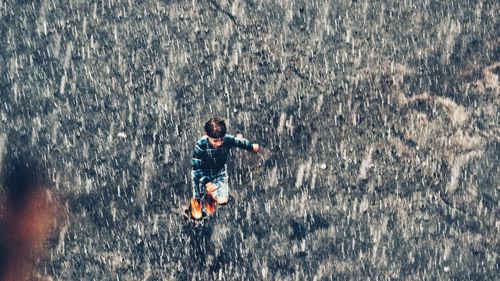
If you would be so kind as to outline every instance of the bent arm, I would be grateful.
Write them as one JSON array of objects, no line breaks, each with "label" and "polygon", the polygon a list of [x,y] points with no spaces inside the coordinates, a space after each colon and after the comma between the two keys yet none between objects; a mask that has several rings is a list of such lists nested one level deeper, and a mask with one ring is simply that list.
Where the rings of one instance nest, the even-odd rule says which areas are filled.
[{"label": "bent arm", "polygon": [[199,187],[200,185],[204,185],[208,182],[208,178],[205,174],[202,168],[202,155],[203,151],[200,146],[196,144],[193,154],[191,162],[192,167],[193,183],[195,186]]}]

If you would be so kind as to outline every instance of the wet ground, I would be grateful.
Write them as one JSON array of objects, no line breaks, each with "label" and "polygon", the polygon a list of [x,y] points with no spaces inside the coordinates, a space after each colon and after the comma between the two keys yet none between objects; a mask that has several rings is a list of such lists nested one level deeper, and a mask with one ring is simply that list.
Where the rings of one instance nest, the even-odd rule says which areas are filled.
[{"label": "wet ground", "polygon": [[[49,0],[0,2],[0,133],[5,162],[19,154],[42,164],[64,206],[60,228],[47,243],[47,254],[36,266],[40,280],[182,280],[214,278],[229,280],[492,280],[500,274],[499,145],[499,4],[495,1],[319,1],[106,1],[96,4],[73,0],[62,5]],[[235,150],[229,162],[230,203],[200,225],[185,220],[182,211],[190,196],[190,159],[194,143],[203,133],[203,123],[213,116],[225,117],[231,133],[241,133],[264,148],[260,155]]]}]

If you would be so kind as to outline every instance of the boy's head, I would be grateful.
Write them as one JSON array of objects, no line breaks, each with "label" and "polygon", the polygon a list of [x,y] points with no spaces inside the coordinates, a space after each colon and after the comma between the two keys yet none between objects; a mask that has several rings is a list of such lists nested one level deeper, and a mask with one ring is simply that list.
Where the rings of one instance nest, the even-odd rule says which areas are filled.
[{"label": "boy's head", "polygon": [[225,135],[227,131],[226,126],[224,120],[216,117],[212,118],[205,123],[205,127],[204,128],[206,133],[209,137],[217,139],[224,138]]},{"label": "boy's head", "polygon": [[221,147],[224,141],[224,137],[227,131],[225,123],[223,119],[217,118],[211,118],[210,120],[205,123],[205,133],[208,137],[211,144],[216,148]]}]

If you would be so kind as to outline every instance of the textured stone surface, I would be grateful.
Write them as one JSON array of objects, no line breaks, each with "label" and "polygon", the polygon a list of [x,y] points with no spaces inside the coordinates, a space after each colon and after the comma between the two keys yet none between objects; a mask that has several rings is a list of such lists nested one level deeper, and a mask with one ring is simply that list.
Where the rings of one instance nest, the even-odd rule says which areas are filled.
[{"label": "textured stone surface", "polygon": [[[421,279],[460,279],[491,280],[499,274],[499,86],[499,4],[495,1],[241,1],[106,1],[96,4],[73,0],[63,4],[47,1],[0,2],[0,133],[0,149],[30,151],[45,163],[59,193],[67,202],[67,222],[49,243],[47,255],[37,269],[46,280],[178,280],[212,278],[235,280]],[[184,220],[180,211],[189,199],[190,156],[193,144],[202,133],[202,124],[212,115],[227,117],[229,129],[261,144],[263,152],[258,156],[236,151],[230,161],[231,195],[230,205],[219,208],[217,216],[198,226]]]}]

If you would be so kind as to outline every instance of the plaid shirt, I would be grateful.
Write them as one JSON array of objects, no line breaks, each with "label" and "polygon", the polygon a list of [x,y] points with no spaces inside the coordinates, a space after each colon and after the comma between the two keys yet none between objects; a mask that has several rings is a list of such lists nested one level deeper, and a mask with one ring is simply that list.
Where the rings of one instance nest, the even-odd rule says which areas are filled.
[{"label": "plaid shirt", "polygon": [[208,136],[204,136],[197,141],[193,152],[193,156],[191,161],[192,167],[193,187],[198,188],[211,181],[213,176],[219,174],[224,171],[225,166],[229,152],[231,147],[236,147],[252,151],[253,147],[251,142],[243,138],[238,138],[226,133],[222,147],[215,149],[209,144]]}]

